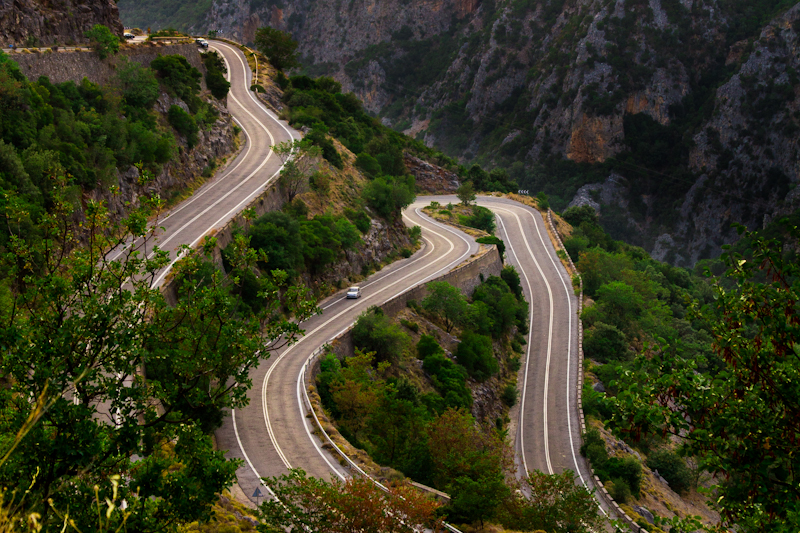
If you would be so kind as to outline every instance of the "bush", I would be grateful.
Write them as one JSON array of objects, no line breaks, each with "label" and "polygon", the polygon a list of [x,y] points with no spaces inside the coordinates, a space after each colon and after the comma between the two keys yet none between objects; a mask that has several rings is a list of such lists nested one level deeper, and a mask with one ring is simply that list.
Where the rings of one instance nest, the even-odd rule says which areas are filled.
[{"label": "bush", "polygon": [[353,339],[354,345],[366,352],[375,352],[375,362],[399,360],[403,352],[408,346],[412,339],[396,325],[391,323],[389,319],[377,308],[373,307],[361,314],[358,318],[353,328]]},{"label": "bush", "polygon": [[198,136],[199,128],[195,120],[191,115],[187,113],[178,105],[172,105],[168,112],[168,122],[174,127],[177,132],[186,138],[187,144],[190,149],[194,147],[198,141]]},{"label": "bush", "polygon": [[113,55],[119,52],[120,46],[120,38],[112,33],[108,27],[99,24],[93,26],[91,29],[85,32],[85,36],[92,42],[92,46],[101,59],[105,59],[108,55]]},{"label": "bush", "polygon": [[381,169],[380,165],[376,159],[367,153],[361,153],[356,157],[355,166],[370,177],[375,178],[381,174]]},{"label": "bush", "polygon": [[632,355],[628,348],[628,344],[624,333],[614,326],[606,324],[602,322],[596,322],[593,326],[586,331],[583,345],[585,356],[603,363],[625,360],[629,359]]},{"label": "bush", "polygon": [[209,89],[215,98],[220,100],[226,97],[230,88],[230,84],[222,73],[218,71],[208,71],[206,75],[206,82]]},{"label": "bush", "polygon": [[419,333],[419,325],[416,323],[405,319],[401,319],[401,325],[402,325],[415,333]]},{"label": "bush", "polygon": [[632,493],[630,486],[624,479],[620,478],[611,479],[611,485],[609,493],[618,504],[628,503],[631,499]]},{"label": "bush", "polygon": [[446,357],[442,350],[428,354],[423,363],[423,370],[431,376],[434,385],[441,395],[441,400],[433,400],[429,405],[433,410],[440,414],[448,407],[456,409],[462,407],[468,409],[472,404],[472,395],[466,384],[467,373],[463,367],[454,363]]},{"label": "bush", "polygon": [[482,230],[492,234],[495,230],[495,220],[494,213],[487,208],[479,206],[473,206],[472,210],[473,214],[470,216],[461,217],[461,223],[467,226]]},{"label": "bush", "polygon": [[690,489],[692,485],[692,473],[682,458],[672,451],[665,449],[660,449],[650,454],[647,459],[646,463],[649,468],[653,470],[658,470],[659,474],[667,481],[672,489],[679,493],[684,493]]},{"label": "bush", "polygon": [[419,359],[424,360],[430,355],[438,353],[445,353],[433,335],[422,335],[417,345],[417,353]]},{"label": "bush", "polygon": [[172,55],[162,56],[160,55],[150,63],[150,68],[155,70],[160,80],[169,90],[189,104],[191,99],[196,96],[200,89],[200,80],[202,76],[199,70],[192,66],[185,57],[178,55]]},{"label": "bush", "polygon": [[409,176],[405,178],[379,177],[366,185],[362,191],[362,196],[370,207],[374,209],[380,216],[388,220],[391,220],[399,216],[400,211],[411,203],[415,198],[415,184],[413,176]]},{"label": "bush", "polygon": [[501,259],[501,262],[504,261],[504,256],[505,248],[504,241],[492,235],[493,236],[487,236],[476,239],[476,242],[484,244],[492,244],[496,245]]},{"label": "bush", "polygon": [[516,403],[518,396],[518,392],[516,386],[513,384],[507,384],[504,388],[501,394],[501,398],[503,402],[509,407],[513,407]]},{"label": "bush", "polygon": [[469,375],[479,381],[484,381],[499,371],[499,365],[494,355],[491,337],[471,332],[464,333],[456,351],[456,356],[459,364],[463,366],[467,371]]}]

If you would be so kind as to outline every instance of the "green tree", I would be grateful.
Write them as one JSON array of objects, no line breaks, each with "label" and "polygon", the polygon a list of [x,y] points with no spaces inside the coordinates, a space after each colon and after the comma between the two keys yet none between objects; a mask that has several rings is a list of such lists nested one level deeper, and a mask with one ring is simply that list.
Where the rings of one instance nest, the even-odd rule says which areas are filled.
[{"label": "green tree", "polygon": [[487,336],[471,332],[465,332],[462,336],[461,341],[456,350],[456,356],[459,364],[463,366],[471,376],[480,381],[484,381],[499,371],[499,365],[495,357],[491,338]]},{"label": "green tree", "polygon": [[427,284],[428,295],[422,301],[422,305],[423,309],[439,318],[442,322],[447,332],[450,333],[455,326],[463,324],[465,319],[468,315],[469,305],[466,299],[459,289],[447,282],[441,281],[434,281]]},{"label": "green tree", "polygon": [[290,203],[300,193],[319,164],[318,159],[321,154],[321,149],[305,139],[301,140],[295,139],[291,141],[285,141],[276,145],[272,146],[272,150],[283,162],[279,177],[279,185],[287,202]]},{"label": "green tree", "polygon": [[[727,528],[734,525],[744,531],[794,532],[800,513],[800,491],[796,474],[800,469],[800,446],[797,439],[797,422],[800,418],[800,307],[800,263],[782,242],[764,239],[756,234],[746,233],[744,238],[751,239],[752,253],[748,258],[730,251],[723,257],[730,270],[715,283],[716,298],[706,307],[693,307],[693,318],[707,325],[713,337],[713,349],[722,366],[710,372],[699,372],[704,359],[680,357],[679,341],[651,350],[647,357],[639,356],[636,361],[648,378],[620,392],[614,402],[618,412],[613,419],[617,427],[637,434],[654,432],[678,435],[685,439],[686,451],[698,457],[701,468],[716,474],[722,480],[716,488],[719,497],[715,499]],[[800,233],[796,227],[789,229],[788,242],[796,243]]]},{"label": "green tree", "polygon": [[376,357],[376,361],[381,362],[387,361],[392,362],[398,361],[405,350],[410,346],[411,338],[398,326],[392,323],[383,313],[380,308],[372,307],[359,316],[353,328],[353,344],[365,351],[374,352]]},{"label": "green tree", "polygon": [[603,529],[603,520],[598,511],[596,500],[590,491],[576,483],[574,471],[566,470],[562,474],[547,475],[535,469],[524,481],[522,491],[531,496],[527,497],[519,493],[515,493],[505,500],[498,517],[500,521],[506,528],[523,531],[567,531],[577,533],[588,533]]},{"label": "green tree", "polygon": [[138,63],[124,58],[117,68],[116,81],[121,90],[126,104],[135,108],[151,108],[158,98],[159,94],[159,86],[152,70],[144,67]]},{"label": "green tree", "polygon": [[475,190],[471,181],[466,181],[456,190],[456,194],[463,206],[469,206],[475,201],[477,196]]},{"label": "green tree", "polygon": [[392,220],[398,218],[402,209],[411,204],[415,198],[415,183],[412,175],[405,178],[379,177],[366,185],[362,191],[362,195],[368,205],[372,208],[382,217],[388,220]]},{"label": "green tree", "polygon": [[606,324],[602,322],[596,322],[592,327],[587,330],[584,341],[583,346],[586,357],[593,359],[602,363],[606,363],[629,359],[632,354],[628,348],[628,343],[623,332],[611,325]]},{"label": "green tree", "polygon": [[114,55],[118,53],[120,48],[120,37],[113,34],[107,26],[97,24],[83,34],[90,40],[92,46],[102,60],[110,55]]},{"label": "green tree", "polygon": [[167,117],[169,122],[175,129],[178,133],[185,137],[189,150],[197,144],[199,128],[194,117],[185,111],[179,105],[172,105],[169,110]]},{"label": "green tree", "polygon": [[[287,305],[297,317],[308,317],[315,311],[302,290],[275,283],[267,292],[285,295],[282,301],[273,296],[261,316],[240,321],[223,279],[217,271],[200,284],[196,281],[205,261],[193,253],[174,266],[180,299],[172,306],[152,283],[170,260],[167,253],[146,245],[155,253],[147,259],[134,247],[118,249],[124,243],[150,239],[147,214],[159,205],[154,202],[134,212],[120,225],[112,224],[103,205],[89,200],[80,219],[69,201],[57,194],[52,209],[42,217],[40,238],[25,240],[14,232],[0,259],[9,281],[5,305],[0,313],[0,369],[7,382],[0,392],[0,432],[15,436],[38,409],[35,399],[42,398],[46,408],[38,411],[38,419],[0,469],[2,486],[26,487],[27,491],[7,492],[5,504],[31,506],[46,530],[60,529],[66,510],[78,529],[91,529],[97,522],[94,485],[104,487],[99,498],[112,497],[107,481],[110,472],[119,476],[114,497],[128,501],[127,528],[138,531],[176,531],[179,525],[209,518],[218,493],[234,481],[237,464],[213,449],[211,439],[201,431],[202,413],[245,405],[250,370],[279,345],[271,342],[280,338],[294,339],[302,333],[298,325],[275,313]],[[2,217],[8,221],[20,220],[19,203],[11,201],[2,206]],[[170,376],[152,376],[149,369],[168,363]],[[58,191],[66,187],[63,179],[52,180]]]},{"label": "green tree", "polygon": [[296,52],[298,46],[297,42],[293,40],[289,34],[270,27],[261,27],[255,31],[254,42],[257,49],[268,58],[271,64],[277,69],[281,71],[301,67]]}]

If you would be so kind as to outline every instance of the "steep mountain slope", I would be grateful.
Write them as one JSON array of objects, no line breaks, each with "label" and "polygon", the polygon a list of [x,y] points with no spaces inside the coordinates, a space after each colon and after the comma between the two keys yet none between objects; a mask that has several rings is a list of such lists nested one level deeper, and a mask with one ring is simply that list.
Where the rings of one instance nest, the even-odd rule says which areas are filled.
[{"label": "steep mountain slope", "polygon": [[298,39],[308,73],[333,75],[362,98],[369,110],[397,129],[404,130],[462,159],[505,166],[525,188],[550,193],[552,206],[563,210],[583,184],[608,182],[581,193],[585,201],[601,200],[604,225],[615,235],[647,247],[659,257],[686,264],[717,253],[721,244],[734,239],[730,224],[736,220],[754,228],[799,201],[790,190],[799,181],[795,153],[798,139],[797,56],[798,7],[784,0],[466,0],[317,2],[313,0],[214,0],[207,25],[250,42],[256,28],[267,24],[290,32]]},{"label": "steep mountain slope", "polygon": [[0,0],[0,43],[6,45],[14,43],[20,46],[25,46],[78,43],[87,41],[83,33],[96,24],[105,25],[118,35],[122,35],[123,27],[120,21],[116,3],[112,0],[28,0],[21,2],[14,0]]}]

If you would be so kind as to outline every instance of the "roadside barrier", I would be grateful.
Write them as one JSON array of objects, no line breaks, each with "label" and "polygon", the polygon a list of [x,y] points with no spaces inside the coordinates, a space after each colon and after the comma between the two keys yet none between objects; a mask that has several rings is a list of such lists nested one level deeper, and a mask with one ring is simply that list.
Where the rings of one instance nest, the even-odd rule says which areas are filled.
[{"label": "roadside barrier", "polygon": [[[580,289],[578,308],[578,364],[577,397],[576,405],[579,417],[581,432],[581,442],[586,431],[585,419],[582,404],[582,393],[584,376],[583,365],[584,361],[583,342],[583,327],[581,317],[583,306],[583,280],[566,250],[559,234],[556,229],[552,216],[552,210],[548,208],[547,215],[548,223],[560,249],[564,251],[573,274],[578,277]],[[596,493],[635,533],[648,533],[648,531],[635,522],[618,504],[608,492],[599,478],[595,473],[593,468],[587,459],[588,465],[592,475],[592,481],[596,489]]]}]

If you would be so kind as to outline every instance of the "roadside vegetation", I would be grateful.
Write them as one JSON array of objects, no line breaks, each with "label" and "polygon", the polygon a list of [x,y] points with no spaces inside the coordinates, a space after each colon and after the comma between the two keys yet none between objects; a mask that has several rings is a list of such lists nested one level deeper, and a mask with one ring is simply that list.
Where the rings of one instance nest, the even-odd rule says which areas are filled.
[{"label": "roadside vegetation", "polygon": [[[489,521],[520,530],[542,529],[586,531],[599,520],[590,493],[576,487],[570,475],[548,476],[535,472],[524,484],[534,493],[531,501],[519,496],[513,482],[511,452],[506,441],[507,410],[517,402],[516,379],[524,337],[518,332],[527,330],[527,303],[523,300],[517,272],[507,266],[500,277],[488,277],[469,299],[447,282],[430,282],[428,296],[420,302],[409,302],[409,308],[393,319],[374,306],[359,317],[352,331],[355,355],[341,358],[331,353],[322,357],[316,387],[327,413],[334,419],[338,430],[353,446],[364,449],[374,460],[397,471],[389,479],[409,478],[449,493],[450,501],[438,511],[450,522],[476,525]],[[485,391],[489,386],[497,404],[476,406],[472,391],[476,386]],[[496,417],[477,417],[474,413],[493,412]],[[557,485],[562,492],[556,498],[551,491]]]},{"label": "roadside vegetation", "polygon": [[[586,304],[582,317],[585,326],[584,347],[589,375],[583,393],[583,406],[590,423],[581,450],[617,501],[631,505],[648,501],[657,526],[668,531],[676,510],[659,506],[659,500],[697,499],[696,494],[712,487],[718,495],[705,503],[721,515],[722,523],[752,531],[790,531],[784,528],[795,521],[798,496],[785,488],[793,477],[796,450],[789,435],[798,393],[792,384],[798,369],[795,354],[798,340],[797,305],[798,277],[796,255],[797,215],[773,223],[761,233],[747,233],[720,260],[701,262],[694,272],[652,260],[643,250],[611,239],[599,226],[592,208],[571,208],[562,215],[574,228],[563,242],[583,276]],[[619,454],[610,444],[605,427],[639,453]],[[715,515],[694,507],[708,527]],[[653,480],[648,471],[658,471],[668,488]]]}]

